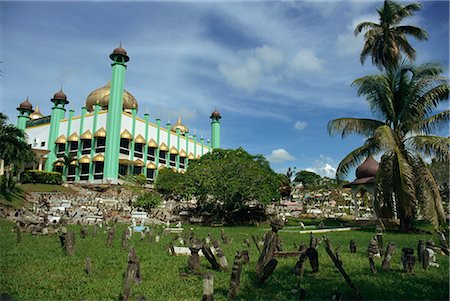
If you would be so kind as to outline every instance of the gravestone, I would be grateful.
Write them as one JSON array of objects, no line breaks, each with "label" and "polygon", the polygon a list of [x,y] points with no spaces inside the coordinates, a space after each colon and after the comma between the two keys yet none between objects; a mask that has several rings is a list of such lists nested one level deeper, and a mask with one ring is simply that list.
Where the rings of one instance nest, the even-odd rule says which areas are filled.
[{"label": "gravestone", "polygon": [[86,274],[89,274],[87,275],[91,274],[91,261],[90,257],[87,257],[85,260],[85,270]]},{"label": "gravestone", "polygon": [[235,257],[231,274],[230,284],[228,294],[228,298],[233,299],[231,298],[235,298],[238,295],[240,286],[240,279],[242,268],[241,253],[237,250]]},{"label": "gravestone", "polygon": [[112,227],[108,227],[108,231],[107,234],[108,232],[107,241],[107,247],[111,247],[112,245],[112,244],[114,237],[114,229]]},{"label": "gravestone", "polygon": [[425,241],[423,240],[419,240],[418,243],[417,250],[418,262],[422,262],[424,252],[426,248]]},{"label": "gravestone", "polygon": [[247,247],[249,250],[251,247],[249,239],[244,239],[244,243]]},{"label": "gravestone", "polygon": [[375,235],[377,240],[380,251],[383,252],[383,230],[381,226],[382,225],[377,224],[376,227],[375,231]]},{"label": "gravestone", "polygon": [[205,239],[205,242],[209,244],[211,243],[212,239],[211,235],[209,232],[208,235]]},{"label": "gravestone", "polygon": [[125,277],[125,281],[124,288],[122,296],[123,297],[123,301],[128,301],[131,294],[131,290],[132,286],[134,283],[138,283],[141,281],[140,274],[140,265],[139,260],[133,247],[131,247],[128,256],[128,263],[126,272]]},{"label": "gravestone", "polygon": [[230,239],[229,235],[225,233],[224,229],[221,229],[221,237],[224,244],[228,245],[230,243]]},{"label": "gravestone", "polygon": [[428,267],[429,266],[439,267],[439,265],[436,261],[436,257],[434,249],[435,249],[435,244],[433,240],[428,240],[426,244],[426,247],[424,251],[423,250],[422,261],[422,267],[426,270]]},{"label": "gravestone", "polygon": [[88,232],[86,224],[84,224],[80,226],[80,236],[83,240],[86,237]]},{"label": "gravestone", "polygon": [[317,247],[319,243],[317,237],[316,239],[311,231],[310,234],[310,247],[314,248],[318,248]]},{"label": "gravestone", "polygon": [[388,271],[390,268],[390,264],[392,257],[392,255],[395,249],[395,243],[393,242],[389,242],[389,243],[386,250],[382,264],[382,268],[384,271]]},{"label": "gravestone", "polygon": [[196,242],[192,244],[190,248],[189,248],[191,253],[188,259],[188,269],[192,272],[196,274],[199,274],[200,272],[200,259],[199,254],[198,254],[201,248],[201,245],[198,243]]},{"label": "gravestone", "polygon": [[373,237],[370,241],[368,248],[368,253],[369,251],[371,252],[373,257],[381,257],[380,251],[378,243],[378,239],[377,241],[376,237]]},{"label": "gravestone", "polygon": [[224,271],[228,271],[228,265],[227,260],[225,256],[223,251],[219,248],[218,247],[217,254],[219,261],[220,268]]},{"label": "gravestone", "polygon": [[403,248],[402,251],[402,260],[403,268],[404,272],[409,273],[413,273],[414,271],[414,267],[416,259],[415,260],[414,251],[412,248]]},{"label": "gravestone", "polygon": [[242,253],[242,263],[244,264],[248,264],[250,263],[249,252],[248,250],[243,250]]},{"label": "gravestone", "polygon": [[65,221],[64,223],[63,221],[59,228],[59,236],[61,247],[63,252],[66,252],[66,241],[67,229],[65,225]]},{"label": "gravestone", "polygon": [[316,249],[312,247],[310,247],[305,251],[305,255],[308,257],[312,270],[313,273],[317,273],[319,270],[319,264],[318,257],[318,253]]},{"label": "gravestone", "polygon": [[96,238],[98,230],[98,225],[95,223],[93,227],[93,237]]},{"label": "gravestone", "polygon": [[356,245],[355,241],[354,240],[350,240],[349,249],[350,247],[350,253],[356,253],[357,248]]},{"label": "gravestone", "polygon": [[21,229],[20,222],[17,222],[15,226],[16,238],[16,242],[19,243],[21,242]]},{"label": "gravestone", "polygon": [[202,247],[202,252],[207,260],[211,263],[213,271],[214,270],[220,270],[220,265],[218,264],[216,259],[214,255],[211,251],[209,244],[205,243],[204,243]]},{"label": "gravestone", "polygon": [[67,255],[72,256],[74,255],[75,236],[75,233],[72,231],[69,231],[66,236],[66,251]]},{"label": "gravestone", "polygon": [[213,295],[214,293],[214,278],[212,273],[210,272],[208,272],[204,274],[203,279],[203,292],[202,301],[213,301],[214,299]]},{"label": "gravestone", "polygon": [[129,245],[129,242],[128,237],[129,233],[128,229],[124,229],[122,235],[121,240],[121,244],[122,250],[127,250]]},{"label": "gravestone", "polygon": [[278,231],[284,226],[284,222],[280,219],[276,218],[271,223],[272,230],[265,234],[265,238],[264,245],[257,263],[256,268],[256,275],[260,283],[263,283],[272,273],[276,267],[278,262],[274,257],[275,252],[278,244]]}]

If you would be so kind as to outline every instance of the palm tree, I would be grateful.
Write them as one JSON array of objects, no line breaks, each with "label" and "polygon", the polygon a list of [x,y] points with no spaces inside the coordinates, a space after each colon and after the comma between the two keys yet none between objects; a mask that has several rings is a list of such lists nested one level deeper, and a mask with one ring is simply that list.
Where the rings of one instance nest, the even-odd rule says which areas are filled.
[{"label": "palm tree", "polygon": [[13,167],[21,167],[25,163],[34,161],[35,158],[30,146],[26,143],[26,134],[15,126],[7,123],[8,118],[5,114],[0,112],[0,161],[2,160],[4,165],[6,168],[6,190],[8,191],[13,185],[11,172]]},{"label": "palm tree", "polygon": [[415,3],[404,6],[392,1],[384,1],[384,7],[377,9],[380,20],[379,24],[371,22],[363,22],[357,25],[355,29],[355,36],[364,30],[368,30],[364,33],[365,43],[360,55],[360,60],[363,65],[369,54],[372,58],[372,64],[376,66],[381,70],[384,65],[385,69],[399,64],[402,58],[401,52],[403,52],[410,61],[414,61],[416,52],[407,39],[407,35],[412,36],[419,40],[428,40],[428,35],[426,31],[418,27],[407,25],[398,25],[407,17],[412,16],[414,12],[421,9],[421,4]]},{"label": "palm tree", "polygon": [[382,154],[377,180],[375,197],[377,210],[381,205],[396,211],[400,220],[400,229],[406,231],[411,229],[411,224],[418,208],[423,209],[426,216],[436,228],[445,223],[444,211],[437,184],[424,160],[424,156],[444,160],[449,159],[449,138],[432,134],[443,129],[448,129],[448,124],[450,120],[450,109],[432,115],[442,102],[448,101],[449,89],[448,79],[442,75],[443,70],[441,66],[431,63],[414,67],[403,63],[396,68],[390,69],[379,75],[366,76],[355,80],[352,85],[358,87],[358,94],[365,97],[372,113],[380,119],[341,118],[333,120],[328,123],[328,130],[330,135],[341,134],[343,138],[351,134],[359,134],[367,137],[364,145],[350,152],[340,163],[337,170],[337,179],[342,178],[350,168],[355,167],[367,156],[373,154]]}]

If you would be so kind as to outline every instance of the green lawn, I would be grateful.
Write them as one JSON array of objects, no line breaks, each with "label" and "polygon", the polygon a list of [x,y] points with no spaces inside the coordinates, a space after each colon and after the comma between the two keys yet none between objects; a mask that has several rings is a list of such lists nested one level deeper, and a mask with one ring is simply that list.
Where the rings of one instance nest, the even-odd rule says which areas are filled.
[{"label": "green lawn", "polygon": [[[123,225],[117,227],[113,248],[106,248],[106,233],[100,230],[96,239],[90,236],[83,240],[79,236],[78,226],[71,226],[76,232],[75,256],[67,257],[60,251],[58,236],[38,236],[34,237],[29,234],[22,234],[22,241],[19,245],[15,241],[15,234],[11,232],[12,224],[0,219],[0,292],[9,294],[18,300],[118,300],[122,291],[127,260],[127,252],[120,249],[120,241]],[[369,240],[375,231],[371,230],[331,233],[327,234],[334,247],[340,246],[340,252],[345,269],[361,292],[364,299],[377,300],[449,300],[449,265],[447,256],[438,255],[439,268],[431,267],[425,271],[416,263],[415,274],[404,274],[401,270],[401,247],[412,247],[416,250],[418,239],[431,239],[432,235],[385,233],[383,242],[394,241],[397,246],[391,266],[392,270],[388,272],[381,272],[381,259],[376,259],[378,274],[374,277],[370,271],[366,252]],[[200,300],[202,295],[202,281],[200,276],[180,277],[180,273],[187,272],[187,257],[174,257],[167,254],[166,247],[172,237],[165,236],[160,243],[141,241],[139,235],[135,235],[132,240],[132,244],[136,249],[141,265],[142,283],[133,287],[132,300],[143,294],[148,300]],[[258,255],[256,248],[252,245],[250,252],[250,264],[243,267],[239,297],[243,300],[299,300],[291,291],[298,282],[292,271],[297,258],[280,259],[276,269],[263,285],[256,284],[255,267]],[[318,247],[320,270],[318,274],[312,274],[308,263],[305,272],[303,286],[307,293],[306,299],[329,300],[334,290],[342,291],[345,299],[353,299],[351,291],[332,263],[325,250],[324,245]],[[253,234],[262,236],[268,225],[264,224],[257,227],[224,227],[225,231],[234,239],[229,246],[222,245],[231,268],[235,252],[244,248],[243,240]],[[214,272],[215,300],[226,300],[230,277],[230,272]],[[294,245],[303,242],[308,243],[310,235],[280,232],[286,250],[294,250]],[[210,232],[214,238],[220,238],[220,228],[197,227],[193,226],[196,237],[203,238]],[[92,262],[92,275],[84,274],[84,259],[89,256]],[[350,239],[355,239],[358,248],[356,254],[349,254],[348,245]],[[210,266],[206,259],[201,257],[202,270],[207,271]]]}]

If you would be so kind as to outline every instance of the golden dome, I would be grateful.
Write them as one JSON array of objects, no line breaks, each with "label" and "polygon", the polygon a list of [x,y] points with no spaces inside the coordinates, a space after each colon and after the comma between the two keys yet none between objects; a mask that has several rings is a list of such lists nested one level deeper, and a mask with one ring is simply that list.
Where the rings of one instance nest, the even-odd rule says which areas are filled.
[{"label": "golden dome", "polygon": [[172,126],[171,130],[175,133],[178,128],[180,131],[180,133],[185,134],[183,133],[189,132],[188,127],[183,124],[182,125],[181,117],[178,117],[178,119],[176,123]]},{"label": "golden dome", "polygon": [[[110,88],[110,81],[106,85],[91,92],[88,96],[86,100],[86,104],[85,105],[88,111],[91,112],[94,110],[93,106],[98,103],[102,109],[107,109],[109,104]],[[128,111],[134,108],[137,110],[138,106],[137,102],[135,98],[132,94],[125,90],[124,89],[123,98],[123,110]]]},{"label": "golden dome", "polygon": [[34,112],[31,113],[29,117],[30,117],[32,121],[33,120],[38,119],[44,117],[41,113],[37,105],[36,106]]}]

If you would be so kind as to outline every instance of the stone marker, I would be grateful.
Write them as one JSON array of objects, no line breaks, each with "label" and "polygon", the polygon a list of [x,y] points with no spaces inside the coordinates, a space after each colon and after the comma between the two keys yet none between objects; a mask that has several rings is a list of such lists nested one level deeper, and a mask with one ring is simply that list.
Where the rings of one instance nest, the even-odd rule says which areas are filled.
[{"label": "stone marker", "polygon": [[350,240],[349,249],[350,247],[350,253],[356,253],[356,244],[354,240]]},{"label": "stone marker", "polygon": [[381,257],[380,250],[378,245],[378,241],[375,236],[370,241],[368,248],[368,253],[369,251],[371,252],[373,257]]},{"label": "stone marker", "polygon": [[209,244],[205,243],[204,243],[202,247],[202,252],[207,260],[211,263],[213,271],[214,270],[220,270],[220,265],[218,264],[216,259],[214,255],[211,251]]},{"label": "stone marker", "polygon": [[211,235],[209,232],[208,235],[205,239],[205,242],[209,244],[211,243],[212,239]]},{"label": "stone marker", "polygon": [[121,300],[125,301],[129,300],[129,298],[131,294],[131,290],[132,286],[134,283],[138,283],[141,281],[140,274],[140,265],[139,260],[133,247],[131,247],[128,256],[128,261],[127,270],[125,276],[125,281],[124,288],[122,296],[124,298]]},{"label": "stone marker", "polygon": [[74,255],[75,236],[75,233],[72,231],[69,231],[66,236],[66,251],[67,255],[72,256]]},{"label": "stone marker", "polygon": [[108,232],[107,243],[107,247],[111,247],[112,245],[112,244],[114,237],[114,229],[112,227],[108,227]]},{"label": "stone marker", "polygon": [[377,224],[376,226],[375,233],[376,238],[381,252],[383,252],[383,230],[381,226],[382,225]]},{"label": "stone marker", "polygon": [[241,252],[242,256],[242,263],[244,264],[248,264],[250,263],[249,252],[248,250],[244,250]]},{"label": "stone marker", "polygon": [[214,278],[212,273],[210,272],[208,272],[204,274],[203,279],[203,292],[202,301],[213,301],[214,299],[213,295],[214,293]]},{"label": "stone marker", "polygon": [[404,272],[409,273],[413,273],[414,271],[414,267],[416,259],[415,260],[414,251],[412,248],[403,248],[402,251],[402,260],[403,268]]},{"label": "stone marker", "polygon": [[305,253],[309,260],[312,270],[313,273],[315,273],[319,271],[319,264],[318,257],[318,253],[316,249],[312,247],[311,247],[307,249]]},{"label": "stone marker", "polygon": [[317,237],[316,239],[311,231],[310,234],[310,247],[314,248],[318,248],[317,247],[319,243]]},{"label": "stone marker", "polygon": [[98,230],[98,225],[95,223],[93,227],[93,237],[96,238]]},{"label": "stone marker", "polygon": [[284,226],[284,222],[280,219],[276,218],[271,223],[272,230],[265,234],[265,239],[263,249],[258,260],[256,267],[256,275],[260,283],[262,283],[269,277],[276,267],[278,262],[274,257],[274,253],[277,247],[278,243],[278,236],[277,232]]},{"label": "stone marker", "polygon": [[59,236],[61,247],[63,252],[66,252],[66,241],[67,229],[65,225],[65,221],[63,221],[60,226],[59,229]]},{"label": "stone marker", "polygon": [[388,271],[390,268],[390,264],[392,257],[392,255],[395,249],[395,243],[393,242],[389,242],[389,243],[386,250],[382,264],[382,268],[384,271]]},{"label": "stone marker", "polygon": [[16,238],[16,242],[19,243],[21,242],[21,229],[20,222],[17,222],[15,226]]},{"label": "stone marker", "polygon": [[228,298],[233,299],[231,298],[235,298],[238,295],[240,286],[240,279],[242,268],[241,253],[237,250],[235,257],[231,274],[230,284],[228,294]]},{"label": "stone marker", "polygon": [[82,224],[84,225],[81,225],[80,230],[80,236],[83,240],[86,237],[88,232],[86,224]]},{"label": "stone marker", "polygon": [[228,265],[227,260],[225,256],[223,251],[219,248],[218,247],[217,254],[219,261],[220,268],[224,271],[228,271]]},{"label": "stone marker", "polygon": [[196,242],[192,244],[190,248],[189,248],[191,253],[188,259],[188,269],[192,272],[196,274],[199,274],[200,272],[200,259],[199,254],[198,254],[201,248],[201,245],[197,242]]},{"label": "stone marker", "polygon": [[91,261],[90,257],[87,257],[85,260],[85,270],[86,274],[89,274],[87,275],[91,274]]},{"label": "stone marker", "polygon": [[422,262],[422,260],[423,252],[424,252],[426,248],[425,242],[424,240],[420,240],[418,241],[417,252],[418,262]]},{"label": "stone marker", "polygon": [[249,239],[244,239],[244,243],[247,247],[249,250],[251,247]]},{"label": "stone marker", "polygon": [[121,244],[122,250],[127,250],[129,245],[129,241],[128,236],[129,238],[129,233],[128,229],[124,229],[122,235],[121,240]]},{"label": "stone marker", "polygon": [[426,248],[423,252],[422,259],[422,267],[425,269],[429,268],[427,267],[430,266],[439,267],[439,265],[436,261],[436,257],[434,249],[435,249],[435,244],[433,240],[428,240],[426,244]]},{"label": "stone marker", "polygon": [[223,243],[227,245],[231,242],[228,234],[225,234],[224,229],[221,229],[221,236]]}]

